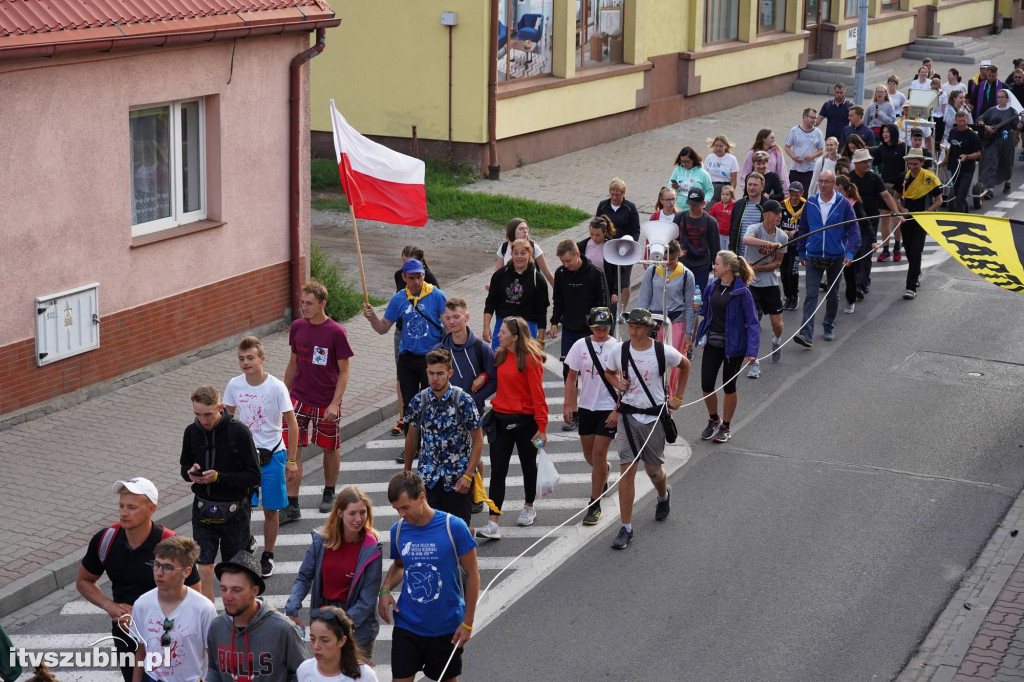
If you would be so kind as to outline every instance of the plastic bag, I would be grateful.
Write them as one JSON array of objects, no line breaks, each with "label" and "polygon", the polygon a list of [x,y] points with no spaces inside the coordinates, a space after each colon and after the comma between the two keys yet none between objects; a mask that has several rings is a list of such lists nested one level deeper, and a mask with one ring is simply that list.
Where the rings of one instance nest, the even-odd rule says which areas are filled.
[{"label": "plastic bag", "polygon": [[537,493],[539,497],[544,497],[554,492],[555,487],[559,480],[559,475],[553,463],[544,448],[539,448],[537,454]]}]

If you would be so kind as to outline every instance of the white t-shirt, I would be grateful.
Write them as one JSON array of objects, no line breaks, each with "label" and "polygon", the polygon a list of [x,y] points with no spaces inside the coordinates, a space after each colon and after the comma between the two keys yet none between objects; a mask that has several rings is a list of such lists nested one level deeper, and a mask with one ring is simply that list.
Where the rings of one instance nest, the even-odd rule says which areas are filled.
[{"label": "white t-shirt", "polygon": [[739,173],[740,167],[736,157],[730,153],[726,153],[723,157],[719,157],[712,152],[703,160],[703,166],[710,176],[713,183],[731,183],[731,173]]},{"label": "white t-shirt", "polygon": [[255,445],[260,448],[272,449],[280,445],[283,449],[282,437],[283,413],[293,411],[293,407],[288,390],[284,383],[270,374],[258,387],[249,385],[244,374],[229,380],[224,392],[223,404],[228,407],[236,407],[235,416],[250,429]]},{"label": "white t-shirt", "polygon": [[585,255],[591,263],[600,268],[604,266],[603,250],[605,241],[599,244],[590,239],[587,243]]},{"label": "white t-shirt", "polygon": [[317,662],[315,658],[311,658],[304,661],[299,666],[296,671],[298,682],[378,682],[378,679],[371,667],[365,664],[360,664],[360,676],[355,678],[342,674],[334,676],[326,676],[321,674],[317,668]]},{"label": "white t-shirt", "polygon": [[[655,402],[654,407],[658,407],[665,402],[665,394],[662,377],[658,374],[658,366],[654,342],[646,351],[637,351],[631,347],[630,354]],[[634,407],[645,409],[651,408],[652,405],[644,390],[637,381],[632,365],[627,370],[630,386],[622,401]],[[683,355],[673,347],[665,345],[666,374],[670,374],[672,368],[679,365]],[[616,352],[607,355],[606,369],[613,371],[620,371],[621,347]],[[634,414],[635,419],[642,423],[652,423],[658,418],[654,415]]]},{"label": "white t-shirt", "polygon": [[[159,666],[153,667],[147,662],[146,671],[151,677],[169,682],[194,682],[208,673],[208,663],[206,645],[207,635],[211,622],[217,615],[214,604],[203,595],[192,589],[186,589],[186,597],[168,617],[175,624],[168,632],[171,638],[170,651],[170,660],[162,660]],[[154,588],[137,599],[132,609],[133,624],[131,630],[132,637],[145,645],[147,654],[163,654],[165,649],[161,644],[161,639],[165,631],[163,626],[165,615],[158,602],[158,590]]]},{"label": "white t-shirt", "polygon": [[[512,250],[510,242],[505,242],[499,246],[496,252],[496,256],[503,258],[504,264],[507,265],[512,257]],[[539,243],[531,240],[534,248],[534,260],[539,259],[544,253]],[[504,254],[501,252],[504,246]]]},{"label": "white t-shirt", "polygon": [[[595,370],[587,344],[588,336],[575,342],[566,356],[565,361],[569,368],[579,374],[580,389],[578,403],[580,408],[595,411],[614,410],[617,401],[612,397],[601,377]],[[619,344],[613,336],[602,342],[591,341],[597,353],[602,367],[608,369],[606,360],[607,356],[618,352]]]}]

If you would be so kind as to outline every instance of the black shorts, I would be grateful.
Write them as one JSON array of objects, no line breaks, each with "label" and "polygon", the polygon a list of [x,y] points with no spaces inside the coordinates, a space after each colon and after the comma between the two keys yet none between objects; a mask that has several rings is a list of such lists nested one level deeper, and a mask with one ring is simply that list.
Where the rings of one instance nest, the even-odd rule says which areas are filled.
[{"label": "black shorts", "polygon": [[197,563],[203,565],[215,564],[218,548],[223,561],[227,561],[240,551],[247,548],[249,543],[251,508],[247,499],[243,502],[239,510],[223,524],[209,524],[199,521],[198,516],[197,502],[194,498],[192,513],[193,538],[200,547],[200,554]]},{"label": "black shorts", "polygon": [[443,480],[439,480],[434,487],[425,489],[427,501],[431,508],[448,513],[466,522],[467,526],[471,526],[472,512],[472,487],[468,493],[459,493],[454,490],[450,491],[445,490]]},{"label": "black shorts", "polygon": [[601,436],[613,439],[616,433],[616,428],[609,429],[604,425],[611,412],[610,410],[593,411],[580,408],[577,415],[578,427],[578,434],[581,436]]},{"label": "black shorts", "polygon": [[[416,674],[422,670],[429,679],[438,680],[453,649],[451,641],[454,633],[437,637],[422,636],[396,626],[393,630],[391,650],[392,678],[414,678]],[[462,648],[458,648],[445,673],[445,680],[459,676],[462,671]]]},{"label": "black shorts", "polygon": [[783,313],[782,299],[780,290],[777,285],[763,287],[753,286],[749,287],[756,306],[761,313],[767,315],[779,315]]}]

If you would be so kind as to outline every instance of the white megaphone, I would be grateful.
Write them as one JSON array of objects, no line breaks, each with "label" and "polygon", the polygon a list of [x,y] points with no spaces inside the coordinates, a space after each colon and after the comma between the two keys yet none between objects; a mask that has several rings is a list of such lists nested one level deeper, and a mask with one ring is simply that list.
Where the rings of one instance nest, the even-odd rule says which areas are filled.
[{"label": "white megaphone", "polygon": [[647,221],[641,225],[641,244],[646,240],[651,260],[660,261],[666,260],[669,242],[678,237],[679,229],[674,223],[659,221]]},{"label": "white megaphone", "polygon": [[630,236],[628,235],[618,239],[606,241],[603,248],[603,256],[605,261],[614,265],[621,266],[633,265],[641,260],[643,256],[643,247]]}]

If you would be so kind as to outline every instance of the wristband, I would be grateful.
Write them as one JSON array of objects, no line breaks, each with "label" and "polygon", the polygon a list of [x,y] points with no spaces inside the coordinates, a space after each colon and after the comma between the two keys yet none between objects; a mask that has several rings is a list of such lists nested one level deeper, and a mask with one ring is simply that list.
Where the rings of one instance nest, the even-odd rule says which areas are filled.
[{"label": "wristband", "polygon": [[383,590],[378,593],[378,596],[390,595],[392,591],[388,590]]},{"label": "wristband", "polygon": [[673,399],[677,399],[678,400],[683,401],[683,398],[679,396],[673,396]]},{"label": "wristband", "polygon": [[217,481],[219,478],[219,472],[215,471],[214,473],[214,477],[213,482],[217,482]]},{"label": "wristband", "polygon": [[287,460],[287,464],[296,464],[298,463],[294,460]]},{"label": "wristband", "polygon": [[471,483],[473,483],[473,478],[471,477],[467,474],[463,474],[462,477],[463,478],[467,480]]},{"label": "wristband", "polygon": [[464,622],[462,622],[461,625],[461,627],[465,628],[469,631],[471,632],[473,629],[473,627],[469,625]]}]

